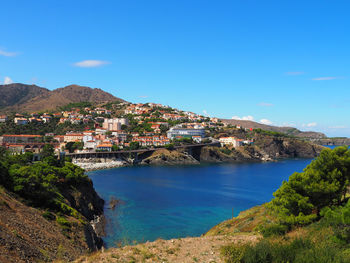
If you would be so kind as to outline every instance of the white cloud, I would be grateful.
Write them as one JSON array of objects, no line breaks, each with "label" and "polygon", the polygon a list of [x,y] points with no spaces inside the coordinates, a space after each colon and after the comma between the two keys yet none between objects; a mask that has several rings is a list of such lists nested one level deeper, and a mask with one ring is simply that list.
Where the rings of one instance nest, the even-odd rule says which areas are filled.
[{"label": "white cloud", "polygon": [[6,76],[4,79],[4,84],[7,85],[13,83],[12,79],[11,78]]},{"label": "white cloud", "polygon": [[0,55],[3,56],[10,57],[15,56],[18,54],[15,52],[9,52],[2,49],[0,49]]},{"label": "white cloud", "polygon": [[297,125],[293,122],[284,122],[280,125],[278,126],[285,127],[294,127]]},{"label": "white cloud", "polygon": [[292,76],[301,75],[305,74],[305,72],[297,71],[295,72],[286,72],[286,75],[288,75]]},{"label": "white cloud", "polygon": [[319,77],[315,78],[312,78],[312,80],[317,81],[328,80],[332,80],[340,78],[338,77]]},{"label": "white cloud", "polygon": [[85,60],[83,61],[77,62],[73,64],[74,66],[79,67],[84,67],[88,68],[93,67],[98,67],[111,63],[107,61],[95,60]]},{"label": "white cloud", "polygon": [[254,117],[249,115],[247,116],[243,116],[242,118],[238,116],[233,116],[232,119],[241,120],[246,120],[253,121],[254,119]]},{"label": "white cloud", "polygon": [[204,111],[203,109],[203,112],[206,117],[210,117],[210,116],[205,109]]},{"label": "white cloud", "polygon": [[274,105],[271,103],[262,102],[258,104],[258,106],[267,107],[271,107]]},{"label": "white cloud", "polygon": [[273,122],[267,119],[262,119],[261,118],[260,123],[267,125],[271,125],[272,123]]},{"label": "white cloud", "polygon": [[302,124],[303,127],[313,127],[317,126],[317,123],[315,122],[310,122],[312,123]]},{"label": "white cloud", "polygon": [[144,99],[149,97],[146,95],[140,95],[139,98],[143,98]]}]

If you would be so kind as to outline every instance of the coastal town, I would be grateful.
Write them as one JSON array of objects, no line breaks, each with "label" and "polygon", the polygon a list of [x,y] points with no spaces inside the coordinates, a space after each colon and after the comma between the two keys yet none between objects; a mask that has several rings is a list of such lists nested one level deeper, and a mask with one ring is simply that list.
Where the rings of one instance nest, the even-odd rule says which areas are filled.
[{"label": "coastal town", "polygon": [[167,147],[171,149],[174,145],[208,143],[214,140],[220,142],[221,146],[228,146],[237,147],[254,142],[233,137],[223,137],[216,140],[211,137],[209,133],[228,125],[217,118],[203,116],[192,112],[179,110],[160,104],[153,103],[135,104],[124,102],[115,102],[96,107],[87,103],[78,103],[72,104],[63,109],[49,112],[25,114],[15,113],[11,115],[0,115],[0,126],[4,127],[0,140],[1,145],[14,153],[32,152],[39,153],[45,144],[50,144],[54,147],[56,154],[64,153],[101,152],[111,152],[116,151]]}]

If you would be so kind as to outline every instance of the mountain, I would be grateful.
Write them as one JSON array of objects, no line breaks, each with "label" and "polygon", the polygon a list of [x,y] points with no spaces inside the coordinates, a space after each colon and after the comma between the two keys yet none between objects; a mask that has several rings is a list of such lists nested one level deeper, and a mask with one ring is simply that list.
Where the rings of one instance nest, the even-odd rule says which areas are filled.
[{"label": "mountain", "polygon": [[328,137],[324,134],[319,132],[307,131],[301,131],[293,127],[282,127],[267,125],[259,123],[252,121],[245,120],[227,119],[221,119],[222,122],[233,125],[239,126],[250,129],[250,128],[254,129],[258,129],[258,128],[269,131],[285,133],[285,134],[298,137],[317,139],[326,138]]},{"label": "mountain", "polygon": [[51,91],[45,88],[39,87],[35,85],[29,85],[18,83],[13,84],[5,85],[0,85],[0,113],[19,112],[31,112],[53,110],[58,107],[77,102],[87,102],[100,103],[118,101],[124,101],[100,89],[76,85],[71,85]]},{"label": "mountain", "polygon": [[51,92],[47,89],[33,85],[28,85],[17,83],[14,84],[4,85],[0,85],[0,108],[2,109],[4,108],[13,106],[17,104],[17,105],[21,105],[26,103],[32,99],[36,97],[40,97],[45,96]]}]

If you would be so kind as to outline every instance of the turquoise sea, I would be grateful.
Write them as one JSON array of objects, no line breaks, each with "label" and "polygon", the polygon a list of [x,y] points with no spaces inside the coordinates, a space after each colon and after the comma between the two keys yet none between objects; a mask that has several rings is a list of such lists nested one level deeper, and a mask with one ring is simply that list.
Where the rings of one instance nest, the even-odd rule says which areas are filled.
[{"label": "turquoise sea", "polygon": [[[272,198],[272,193],[295,171],[301,171],[312,161],[309,159],[300,159],[296,160],[285,160],[277,162],[258,163],[222,164],[211,165],[164,167],[127,167],[89,172],[89,176],[93,180],[94,186],[101,197],[106,200],[105,213],[107,220],[106,231],[107,235],[104,240],[108,248],[123,243],[127,243],[147,241],[152,241],[158,238],[169,239],[190,236],[199,236],[215,225],[227,219],[232,217],[232,209],[235,216],[241,211],[266,202]],[[108,209],[111,198],[115,198],[122,201],[114,210]]]}]

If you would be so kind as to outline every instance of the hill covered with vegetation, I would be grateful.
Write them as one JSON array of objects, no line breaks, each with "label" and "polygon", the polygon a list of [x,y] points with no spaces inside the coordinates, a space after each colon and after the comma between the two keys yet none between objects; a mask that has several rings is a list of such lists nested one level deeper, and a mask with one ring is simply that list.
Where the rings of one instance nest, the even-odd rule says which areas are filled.
[{"label": "hill covered with vegetation", "polygon": [[319,262],[350,262],[350,203],[349,198],[350,164],[350,150],[346,147],[339,147],[333,150],[326,149],[300,173],[295,173],[290,176],[289,180],[284,182],[274,194],[274,198],[269,203],[250,209],[234,219],[226,221],[210,230],[206,235],[229,234],[240,232],[247,232],[259,234],[263,236],[258,242],[247,244],[230,244],[222,247],[221,251],[225,262]]},{"label": "hill covered with vegetation", "polygon": [[0,256],[0,262],[28,262],[51,261],[58,258],[65,261],[71,260],[84,253],[101,248],[103,242],[89,222],[102,216],[104,202],[96,193],[90,180],[82,169],[65,160],[58,160],[53,153],[52,145],[45,145],[40,161],[33,162],[33,153],[28,153],[17,155],[11,155],[2,148],[0,152]]}]

